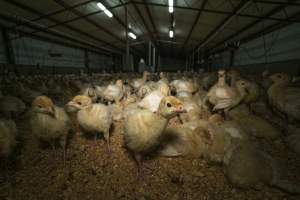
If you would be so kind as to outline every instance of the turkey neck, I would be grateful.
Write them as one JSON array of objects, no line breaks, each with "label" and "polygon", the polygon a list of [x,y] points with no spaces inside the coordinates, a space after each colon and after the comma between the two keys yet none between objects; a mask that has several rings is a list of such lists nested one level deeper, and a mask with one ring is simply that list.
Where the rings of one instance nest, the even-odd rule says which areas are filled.
[{"label": "turkey neck", "polygon": [[268,90],[268,93],[272,95],[276,93],[277,94],[281,92],[284,88],[288,87],[289,81],[287,80],[285,81],[281,81],[273,83]]},{"label": "turkey neck", "polygon": [[147,80],[148,75],[147,74],[143,74],[142,80],[144,81],[142,82],[146,82]]},{"label": "turkey neck", "polygon": [[225,80],[225,76],[221,77],[219,77],[218,80],[218,85],[221,86],[225,86],[226,84]]},{"label": "turkey neck", "polygon": [[273,83],[274,84],[270,87],[274,86],[275,87],[279,87],[283,88],[288,86],[289,82],[289,80],[284,80],[280,81]]},{"label": "turkey neck", "polygon": [[232,87],[235,83],[236,85],[237,76],[236,75],[232,75],[231,78],[231,83],[230,83]]},{"label": "turkey neck", "polygon": [[[93,105],[92,103],[91,105],[89,105],[83,108],[82,110],[83,110],[89,113],[90,112],[91,112]],[[81,111],[80,109],[79,113]]]},{"label": "turkey neck", "polygon": [[166,123],[167,125],[169,121],[172,117],[164,116],[160,108],[159,108],[155,114],[161,119],[161,121]]},{"label": "turkey neck", "polygon": [[245,90],[245,89],[240,86],[236,86],[237,94],[237,95],[233,100],[234,104],[233,102],[234,105],[232,106],[234,107],[240,103],[245,97],[247,94]]}]

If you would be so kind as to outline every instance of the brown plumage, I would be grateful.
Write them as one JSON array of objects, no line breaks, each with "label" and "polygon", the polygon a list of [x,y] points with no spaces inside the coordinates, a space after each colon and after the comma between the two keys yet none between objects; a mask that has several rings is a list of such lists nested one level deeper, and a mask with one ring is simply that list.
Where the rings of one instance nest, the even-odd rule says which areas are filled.
[{"label": "brown plumage", "polygon": [[247,93],[246,92],[246,88],[248,87],[249,83],[248,81],[244,80],[238,80],[235,84],[235,85],[231,87],[225,82],[226,78],[226,74],[225,70],[219,70],[218,75],[219,73],[219,76],[218,83],[213,86],[209,91],[204,101],[205,102],[209,101],[210,103],[214,105],[213,110],[215,111],[220,110],[224,110],[225,114],[226,113],[231,109],[239,104],[245,97]]},{"label": "brown plumage", "polygon": [[241,105],[231,110],[229,113],[230,118],[231,118],[241,126],[243,127],[248,134],[258,138],[272,139],[271,140],[277,139],[281,136],[281,132],[278,130],[267,121],[263,118],[253,114],[250,112],[249,108],[244,105]]},{"label": "brown plumage", "polygon": [[150,74],[148,71],[144,71],[143,74],[142,78],[132,80],[130,83],[130,87],[131,86],[133,87],[135,91],[138,91],[139,88],[146,83]]},{"label": "brown plumage", "polygon": [[62,147],[64,151],[64,160],[65,162],[65,157],[66,145],[68,133],[70,129],[69,119],[64,109],[59,107],[55,106],[51,99],[45,96],[37,96],[32,103],[31,127],[34,136],[40,140],[49,142],[55,149],[55,140],[59,140]]},{"label": "brown plumage", "polygon": [[110,134],[110,130],[112,123],[112,112],[111,108],[103,104],[93,104],[91,99],[87,96],[86,96],[78,95],[80,96],[75,96],[67,105],[77,110],[77,120],[80,126],[84,131],[89,132],[95,133],[95,140],[97,139],[98,133],[103,133],[105,139],[107,143],[108,149],[110,152],[109,139]]},{"label": "brown plumage", "polygon": [[121,80],[117,80],[115,84],[111,84],[107,86],[103,93],[104,99],[110,102],[116,101],[114,102],[119,103],[121,99],[122,99],[124,94],[123,87],[123,81]]},{"label": "brown plumage", "polygon": [[285,138],[285,141],[288,147],[292,150],[297,154],[300,156],[300,134],[296,134],[298,133],[290,135]]},{"label": "brown plumage", "polygon": [[0,97],[0,113],[1,113],[7,118],[15,118],[24,112],[26,108],[26,106],[22,100],[16,97],[12,96],[4,96]]},{"label": "brown plumage", "polygon": [[138,164],[140,171],[142,162],[142,157],[153,150],[158,146],[161,141],[162,134],[166,127],[170,119],[176,116],[176,114],[183,112],[183,106],[181,101],[176,98],[171,96],[167,96],[162,99],[160,103],[158,111],[154,113],[148,110],[136,109],[131,111],[130,115],[126,115],[125,120],[125,129],[124,134],[125,144],[128,149],[132,152]]},{"label": "brown plumage", "polygon": [[11,120],[8,120],[0,119],[0,157],[2,157],[6,158],[10,156],[13,151],[16,144],[17,128],[15,122]]},{"label": "brown plumage", "polygon": [[200,120],[183,124],[173,128],[167,129],[166,132],[167,136],[159,155],[171,157],[178,156],[199,157],[203,157],[210,161],[215,162],[222,163],[226,149],[228,148],[228,146],[233,139],[244,140],[248,139],[247,135],[242,128],[235,123],[231,121],[225,121],[220,115],[216,114],[210,117],[208,121],[204,120]]},{"label": "brown plumage", "polygon": [[276,73],[278,74],[274,74],[270,77],[273,82],[272,86],[268,89],[269,102],[273,107],[273,108],[281,114],[282,114],[290,121],[300,121],[300,88],[294,87],[290,87],[289,84],[290,80],[290,76],[288,74],[282,73]]},{"label": "brown plumage", "polygon": [[300,193],[300,187],[282,179],[277,162],[271,156],[259,149],[257,145],[252,143],[248,141],[240,141],[231,144],[229,149],[226,152],[224,161],[225,167],[225,172],[227,176],[231,183],[238,187],[245,188],[250,188],[261,189],[265,185],[276,187],[290,193]]}]

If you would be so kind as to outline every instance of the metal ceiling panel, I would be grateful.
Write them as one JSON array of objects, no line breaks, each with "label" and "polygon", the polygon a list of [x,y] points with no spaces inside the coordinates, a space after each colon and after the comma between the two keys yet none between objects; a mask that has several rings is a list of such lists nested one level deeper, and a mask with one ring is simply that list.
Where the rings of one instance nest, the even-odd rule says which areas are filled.
[{"label": "metal ceiling panel", "polygon": [[[66,35],[69,35],[79,40],[83,40],[94,44],[101,45],[101,41],[105,41],[121,48],[125,47],[125,11],[124,7],[118,7],[111,10],[115,16],[112,18],[107,17],[103,12],[89,16],[88,18],[80,17],[70,9],[61,5],[53,0],[34,1],[22,0],[2,0],[0,3],[0,10],[30,20],[38,18],[37,13],[45,14],[51,13],[55,11],[64,10],[48,19],[44,18],[35,22],[46,27],[53,26],[51,30],[56,30]],[[150,39],[161,40],[164,47],[169,48],[173,53],[178,51],[178,50],[189,35],[191,27],[204,0],[180,0],[175,1],[174,17],[175,21],[175,37],[169,43],[168,33],[171,23],[171,15],[168,11],[168,0],[105,0],[104,2],[107,7],[115,6],[125,2],[128,3],[128,20],[130,29],[138,36],[137,42],[144,43]],[[233,0],[221,0],[217,1],[209,0],[200,18],[194,28],[186,45],[187,50],[193,49],[195,45],[208,36],[238,5],[241,1]],[[233,20],[222,30],[222,34],[217,35],[214,39],[207,44],[206,48],[210,48],[226,39],[250,24],[258,20],[255,16],[260,17],[265,15],[279,6],[278,4],[252,3],[240,13],[243,15],[250,15],[249,17],[241,16],[235,16]],[[80,12],[85,16],[91,13],[100,11],[95,1],[91,2],[87,0],[62,0],[69,6],[81,5],[72,9]],[[261,30],[268,26],[276,23],[275,20],[267,19],[231,38],[228,42],[236,41]],[[286,8],[268,17],[284,19],[300,11],[300,6],[287,6]],[[13,24],[0,18],[0,24],[10,26]],[[32,32],[32,29],[21,26],[19,29]],[[41,32],[36,35],[48,35],[48,37],[58,37]],[[143,3],[146,3],[150,13],[148,13],[146,7]],[[26,5],[29,9],[22,7],[17,5]],[[58,26],[54,26],[57,23],[64,23]],[[135,7],[131,3],[138,2]],[[33,13],[30,9],[37,11]],[[139,48],[144,47],[140,44]],[[150,16],[153,18],[151,22]],[[223,14],[217,12],[224,12]],[[67,20],[68,23],[64,24]],[[294,2],[300,2],[299,0]]]}]

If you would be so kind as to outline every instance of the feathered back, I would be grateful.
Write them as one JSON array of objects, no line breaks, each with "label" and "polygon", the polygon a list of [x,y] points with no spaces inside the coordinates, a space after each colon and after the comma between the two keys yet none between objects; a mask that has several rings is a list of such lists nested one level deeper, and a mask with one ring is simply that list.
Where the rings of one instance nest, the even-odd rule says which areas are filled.
[{"label": "feathered back", "polygon": [[75,96],[72,100],[72,102],[77,103],[77,104],[82,106],[83,107],[89,106],[92,105],[92,101],[90,97],[83,95],[77,95],[79,96]]},{"label": "feathered back", "polygon": [[47,108],[50,107],[54,107],[54,103],[53,102],[49,97],[45,96],[39,96],[37,97],[36,97],[32,103],[32,107],[40,106],[43,107]]},{"label": "feathered back", "polygon": [[0,120],[0,156],[7,157],[11,154],[16,144],[16,140],[17,130],[16,123],[15,125],[14,121],[8,120]]}]

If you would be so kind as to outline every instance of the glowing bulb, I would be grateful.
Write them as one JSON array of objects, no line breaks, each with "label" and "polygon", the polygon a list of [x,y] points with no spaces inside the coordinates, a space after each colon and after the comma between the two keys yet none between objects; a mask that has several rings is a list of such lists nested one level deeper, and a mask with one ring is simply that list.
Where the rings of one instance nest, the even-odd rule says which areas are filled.
[{"label": "glowing bulb", "polygon": [[102,3],[98,2],[97,5],[103,12],[104,10],[104,12],[108,17],[112,18],[113,16],[113,15]]},{"label": "glowing bulb", "polygon": [[172,0],[170,0],[168,1],[169,5],[169,12],[172,13],[174,12],[174,1]]},{"label": "glowing bulb", "polygon": [[172,38],[174,37],[174,32],[175,31],[171,30],[169,32],[169,37]]},{"label": "glowing bulb", "polygon": [[130,32],[128,33],[129,37],[130,37],[135,40],[137,37],[134,33]]}]

